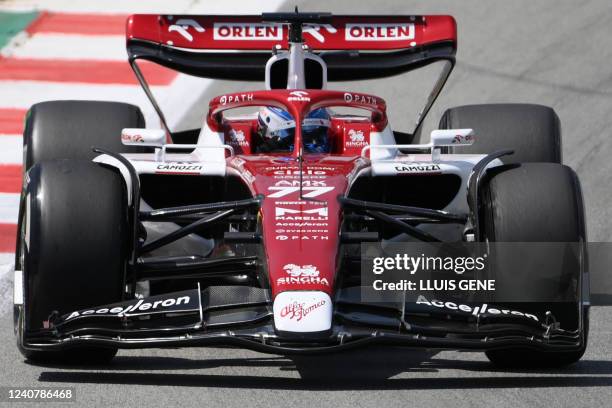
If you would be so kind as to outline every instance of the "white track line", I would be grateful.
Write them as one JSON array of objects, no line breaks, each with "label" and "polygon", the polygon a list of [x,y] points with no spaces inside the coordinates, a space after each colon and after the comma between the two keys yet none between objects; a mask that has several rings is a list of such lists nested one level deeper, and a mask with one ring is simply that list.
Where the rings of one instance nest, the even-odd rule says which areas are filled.
[{"label": "white track line", "polygon": [[[188,11],[195,1],[191,0],[175,0],[171,1],[163,0],[132,1],[118,0],[88,1],[63,0],[4,0],[1,4],[0,9],[6,10],[21,11],[41,10],[59,12],[90,13],[126,14],[129,13],[176,13]],[[225,10],[231,10],[229,5]]]},{"label": "white track line", "polygon": [[88,36],[61,34],[48,34],[40,33],[32,36],[22,44],[12,49],[10,56],[20,58],[45,59],[68,60],[102,60],[107,61],[112,60],[127,61],[127,53],[125,47],[125,35],[111,36]]},{"label": "white track line", "polygon": [[22,135],[0,135],[0,163],[5,164],[21,164],[23,156]]},{"label": "white track line", "polygon": [[20,198],[20,194],[0,193],[0,223],[17,223],[19,202]]},{"label": "white track line", "polygon": [[[144,106],[148,104],[145,94],[137,85],[79,84],[72,83],[25,81],[0,81],[0,108],[23,108],[28,109],[31,105],[42,101],[75,99],[76,100],[93,100],[126,102]],[[152,87],[153,92],[163,98],[170,87]]]}]

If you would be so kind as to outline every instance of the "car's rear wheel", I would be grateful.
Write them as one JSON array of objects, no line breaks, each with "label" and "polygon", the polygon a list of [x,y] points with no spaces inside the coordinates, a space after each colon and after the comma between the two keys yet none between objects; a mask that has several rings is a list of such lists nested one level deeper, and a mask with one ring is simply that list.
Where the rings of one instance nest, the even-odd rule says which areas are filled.
[{"label": "car's rear wheel", "polygon": [[28,170],[33,165],[47,160],[66,159],[91,159],[98,155],[91,150],[93,146],[104,148],[111,151],[125,153],[138,153],[147,151],[145,147],[123,145],[121,141],[121,129],[126,128],[141,128],[146,125],[141,111],[137,106],[124,103],[97,101],[49,101],[33,105],[27,113],[23,139],[24,149],[24,171]]},{"label": "car's rear wheel", "polygon": [[469,154],[487,154],[506,149],[513,149],[515,154],[501,158],[504,163],[541,162],[562,163],[561,140],[561,129],[558,116],[552,108],[546,106],[530,104],[485,104],[461,106],[449,109],[443,114],[439,125],[440,129],[450,129],[473,128],[477,139],[474,144],[469,146],[457,146],[450,149],[452,153]]},{"label": "car's rear wheel", "polygon": [[47,326],[51,314],[61,315],[89,307],[121,301],[128,248],[129,227],[127,209],[127,195],[123,179],[117,171],[85,160],[54,160],[36,164],[28,171],[24,194],[24,204],[19,241],[21,252],[19,265],[23,275],[23,308],[16,307],[18,341],[22,354],[30,360],[37,361],[55,360],[67,363],[95,363],[107,361],[117,353],[115,348],[79,347],[64,351],[31,350],[23,347],[22,340]]},{"label": "car's rear wheel", "polygon": [[[482,189],[480,223],[485,240],[490,242],[557,243],[576,243],[579,248],[586,240],[584,211],[579,180],[573,170],[563,165],[551,163],[525,163],[502,166],[489,170]],[[501,292],[495,294],[507,301],[514,296],[522,302],[531,302],[530,307],[541,307],[542,311],[556,310],[558,320],[564,329],[568,323],[572,328],[580,328],[578,304],[584,258],[569,256],[561,262],[542,253],[537,255],[538,269],[518,270],[512,262],[500,262],[494,265],[496,281],[496,286]],[[581,348],[573,351],[547,352],[526,348],[504,348],[487,351],[486,356],[496,365],[508,367],[541,367],[562,366],[577,362],[585,352],[588,332],[588,309],[584,308],[581,336],[583,340]],[[576,296],[573,303],[564,300]],[[551,299],[552,303],[543,302]]]}]

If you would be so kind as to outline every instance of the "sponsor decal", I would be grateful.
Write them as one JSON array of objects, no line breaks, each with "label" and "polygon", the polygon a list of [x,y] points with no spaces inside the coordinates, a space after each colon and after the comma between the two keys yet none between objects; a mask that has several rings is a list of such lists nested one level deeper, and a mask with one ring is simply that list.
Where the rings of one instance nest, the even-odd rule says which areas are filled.
[{"label": "sponsor decal", "polygon": [[295,235],[278,235],[274,238],[279,241],[293,241],[297,240],[306,241],[310,240],[317,241],[329,240],[329,236],[327,235],[311,235],[297,234]]},{"label": "sponsor decal", "polygon": [[331,329],[332,317],[332,303],[331,299],[327,293],[320,291],[297,291],[285,290],[277,295],[273,303],[274,324],[277,329],[282,331],[301,332],[317,332]]},{"label": "sponsor decal", "polygon": [[411,23],[382,23],[378,24],[362,23],[354,23],[345,25],[345,41],[386,41],[413,40],[415,37],[415,26]]},{"label": "sponsor decal", "polygon": [[305,24],[303,27],[303,34],[310,34],[313,38],[321,43],[325,43],[325,38],[321,31],[321,27],[327,32],[332,34],[337,32],[336,28],[329,24]]},{"label": "sponsor decal", "polygon": [[402,173],[422,173],[441,172],[441,168],[440,165],[434,164],[416,164],[412,165],[399,165],[395,166],[395,171]]},{"label": "sponsor decal", "polygon": [[121,136],[122,141],[129,142],[131,142],[144,143],[145,141],[142,135],[138,134],[134,134],[122,133]]},{"label": "sponsor decal", "polygon": [[247,141],[243,131],[239,130],[231,129],[229,132],[229,137],[230,139],[229,144],[233,146],[247,147],[249,146],[249,142]]},{"label": "sponsor decal", "polygon": [[514,310],[506,309],[499,309],[491,307],[486,303],[476,306],[471,306],[463,304],[458,304],[450,301],[445,302],[433,299],[434,300],[427,300],[424,296],[420,295],[417,299],[416,304],[429,306],[444,309],[451,310],[455,312],[461,312],[475,316],[483,314],[494,315],[508,315],[528,318],[536,321],[540,321],[535,315]]},{"label": "sponsor decal", "polygon": [[329,281],[325,278],[319,277],[319,271],[315,265],[305,265],[287,264],[282,268],[290,276],[277,279],[277,285],[302,284],[319,284],[329,286]]},{"label": "sponsor decal", "polygon": [[64,318],[64,322],[82,316],[118,316],[120,317],[141,314],[187,311],[196,310],[199,308],[199,301],[198,297],[194,295],[194,291],[187,291],[189,292],[178,293],[173,296],[157,296],[145,299],[141,299],[130,302],[119,303],[81,311],[74,311]]},{"label": "sponsor decal", "polygon": [[314,303],[302,303],[294,302],[291,304],[284,306],[280,313],[281,318],[295,319],[296,321],[300,321],[312,312],[322,307],[326,304],[326,300],[322,299]]},{"label": "sponsor decal", "polygon": [[243,102],[247,101],[251,101],[254,99],[254,95],[251,93],[245,93],[241,94],[238,94],[222,95],[219,100],[219,101],[221,105],[225,105],[229,103]]},{"label": "sponsor decal", "polygon": [[167,163],[158,164],[156,167],[156,173],[171,172],[190,174],[198,174],[203,169],[203,165],[189,163],[177,162],[165,162]]},{"label": "sponsor decal", "polygon": [[[196,32],[201,33],[206,30],[196,21],[192,19],[179,19],[173,24],[168,27],[168,32],[176,32],[190,42],[194,41],[193,40],[193,35],[189,32],[189,28],[193,28]],[[172,45],[170,41],[170,45]]]},{"label": "sponsor decal", "polygon": [[293,101],[308,102],[310,101],[310,97],[308,96],[308,92],[304,91],[301,91],[297,90],[299,91],[294,91],[290,92],[291,97],[290,95],[287,99],[289,101]]},{"label": "sponsor decal", "polygon": [[365,141],[365,137],[363,131],[359,130],[351,129],[348,132],[349,140],[345,142],[345,147],[349,148],[362,147],[367,146],[368,142]]},{"label": "sponsor decal", "polygon": [[214,23],[213,28],[213,40],[270,40],[283,41],[283,26],[279,24],[253,23]]},{"label": "sponsor decal", "polygon": [[[308,198],[316,197],[334,190],[334,186],[327,186],[325,182],[321,180],[304,180],[301,185],[303,193],[303,197]],[[291,180],[282,180],[267,189],[274,192],[268,195],[268,197],[273,198],[277,198],[284,197],[293,193],[299,192],[300,188],[300,182],[297,180],[289,181]]]},{"label": "sponsor decal", "polygon": [[455,144],[467,144],[471,143],[473,139],[473,135],[469,134],[465,135],[457,135],[453,138],[452,143]]},{"label": "sponsor decal", "polygon": [[344,93],[344,98],[345,102],[350,103],[354,102],[359,103],[365,104],[376,105],[377,103],[377,98],[372,96],[352,93],[345,92],[347,93]]},{"label": "sponsor decal", "polygon": [[279,207],[275,207],[275,215],[277,220],[306,221],[313,221],[328,220],[328,208],[326,207],[316,208],[304,210],[287,208]]},{"label": "sponsor decal", "polygon": [[[300,174],[300,170],[298,169],[288,169],[284,168],[281,170],[276,170],[272,173],[275,175],[292,175],[299,176]],[[301,171],[302,175],[306,175],[310,176],[315,175],[319,176],[328,174],[327,173],[327,172],[323,170],[317,170],[308,169]]]}]

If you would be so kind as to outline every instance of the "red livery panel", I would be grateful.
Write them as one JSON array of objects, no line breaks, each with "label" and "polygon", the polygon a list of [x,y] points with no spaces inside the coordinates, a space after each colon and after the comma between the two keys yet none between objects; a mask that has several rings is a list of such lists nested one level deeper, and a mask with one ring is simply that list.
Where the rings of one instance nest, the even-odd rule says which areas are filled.
[{"label": "red livery panel", "polygon": [[[173,16],[165,15],[131,15],[127,23],[127,40],[142,40],[173,47],[196,50],[258,50],[269,51],[275,47],[288,48],[287,38],[288,27],[284,24],[263,22],[261,16],[230,16],[224,15],[208,16],[186,15]],[[303,31],[306,44],[313,50],[383,50],[406,49],[446,41],[456,42],[456,23],[452,16],[434,15],[436,16],[334,16],[330,24],[306,24]]]}]

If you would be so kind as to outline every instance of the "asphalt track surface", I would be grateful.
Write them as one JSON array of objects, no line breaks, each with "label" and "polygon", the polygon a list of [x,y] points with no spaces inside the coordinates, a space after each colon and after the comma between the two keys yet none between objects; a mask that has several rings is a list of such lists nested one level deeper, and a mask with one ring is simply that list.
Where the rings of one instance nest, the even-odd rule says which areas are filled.
[{"label": "asphalt track surface", "polygon": [[[434,352],[415,350],[360,350],[338,355],[292,358],[228,349],[206,349],[122,351],[111,365],[103,367],[41,367],[24,363],[14,344],[11,317],[0,317],[0,385],[19,387],[30,386],[76,386],[78,405],[115,406],[195,406],[254,407],[377,406],[510,407],[535,406],[558,407],[609,406],[612,399],[612,308],[599,305],[592,310],[590,343],[584,359],[572,367],[554,371],[501,371],[492,367],[481,353],[444,351]],[[545,104],[555,108],[562,121],[564,138],[564,161],[578,172],[584,188],[590,241],[612,241],[612,231],[610,174],[612,169],[610,131],[612,123],[612,46],[612,6],[608,0],[590,1],[563,0],[537,1],[427,1],[362,2],[340,1],[299,3],[304,11],[318,10],[339,13],[402,14],[440,13],[455,15],[459,28],[458,66],[426,123],[426,130],[433,129],[445,108],[462,104],[504,102],[524,102]],[[186,129],[200,121],[199,114],[207,104],[207,94],[183,125]],[[377,93],[402,91],[400,85],[389,79]],[[411,95],[391,101],[398,110],[408,106]],[[210,95],[241,88],[238,83],[227,88],[212,86]]]}]

